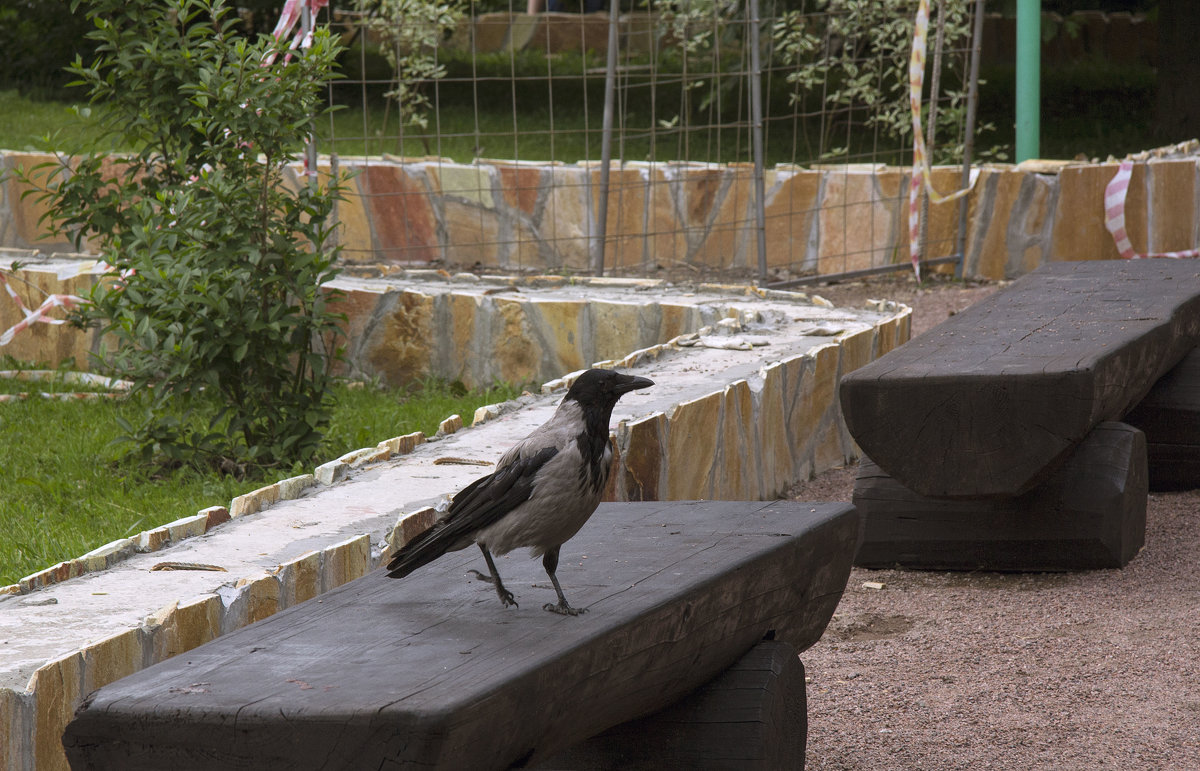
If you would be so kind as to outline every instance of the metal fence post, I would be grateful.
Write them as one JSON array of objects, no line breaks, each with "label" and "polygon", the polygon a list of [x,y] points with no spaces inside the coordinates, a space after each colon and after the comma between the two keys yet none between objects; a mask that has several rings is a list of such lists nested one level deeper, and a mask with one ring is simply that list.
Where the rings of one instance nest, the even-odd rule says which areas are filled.
[{"label": "metal fence post", "polygon": [[610,0],[609,9],[608,46],[606,62],[605,91],[602,132],[600,185],[595,239],[592,245],[591,266],[593,275],[602,276],[604,272],[611,154],[618,40],[619,0]]},{"label": "metal fence post", "polygon": [[748,0],[750,51],[750,97],[752,146],[754,167],[755,225],[757,252],[758,284],[764,288],[767,283],[767,263],[765,233],[765,189],[764,180],[763,115],[761,85],[761,62],[759,5],[758,0]]}]

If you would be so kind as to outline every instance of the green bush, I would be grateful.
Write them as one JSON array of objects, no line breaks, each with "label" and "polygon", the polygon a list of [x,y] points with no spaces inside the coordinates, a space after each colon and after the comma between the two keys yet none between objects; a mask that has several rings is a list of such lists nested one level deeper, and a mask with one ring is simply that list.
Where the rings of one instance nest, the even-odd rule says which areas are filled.
[{"label": "green bush", "polygon": [[292,464],[312,458],[330,415],[329,385],[340,326],[322,286],[335,276],[337,249],[328,247],[332,209],[345,181],[337,177],[318,184],[285,184],[287,165],[295,160],[314,116],[322,114],[321,95],[339,48],[326,30],[318,30],[310,49],[264,66],[276,43],[266,34],[253,41],[234,33],[236,18],[221,0],[96,0],[88,6],[98,53],[90,64],[78,59],[70,69],[87,88],[105,134],[121,137],[121,146],[141,148],[136,154],[114,158],[92,152],[77,157],[68,173],[66,159],[33,172],[56,228],[98,249],[118,278],[100,283],[73,319],[81,325],[97,325],[119,344],[101,353],[103,366],[150,396],[144,417],[125,426],[144,459],[172,464],[195,462],[242,470]]}]

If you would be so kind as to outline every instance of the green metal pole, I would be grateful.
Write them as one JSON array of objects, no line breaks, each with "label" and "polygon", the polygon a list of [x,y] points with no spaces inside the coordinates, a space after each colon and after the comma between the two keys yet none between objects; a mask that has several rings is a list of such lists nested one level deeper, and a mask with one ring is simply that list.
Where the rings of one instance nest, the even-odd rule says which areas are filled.
[{"label": "green metal pole", "polygon": [[1016,141],[1016,162],[1039,157],[1040,119],[1040,49],[1041,45],[1040,16],[1040,0],[1018,0],[1017,11],[1016,115],[1015,131]]}]

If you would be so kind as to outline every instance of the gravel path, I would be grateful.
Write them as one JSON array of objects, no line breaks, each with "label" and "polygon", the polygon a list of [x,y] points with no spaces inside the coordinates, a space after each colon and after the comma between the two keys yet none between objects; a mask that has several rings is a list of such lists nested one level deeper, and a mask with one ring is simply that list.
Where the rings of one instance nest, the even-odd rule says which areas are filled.
[{"label": "gravel path", "polygon": [[[1196,579],[1200,544],[1200,491],[1150,495],[1145,549],[1124,569],[1051,574],[960,573],[854,569],[842,602],[820,643],[802,655],[808,674],[809,735],[806,767],[811,771],[911,769],[1200,769],[1200,580]],[[938,284],[919,291],[909,276],[811,289],[838,304],[855,304],[869,297],[901,300],[914,307],[914,336],[994,291],[997,285]],[[799,500],[851,501],[855,468],[831,470],[791,492]]]}]

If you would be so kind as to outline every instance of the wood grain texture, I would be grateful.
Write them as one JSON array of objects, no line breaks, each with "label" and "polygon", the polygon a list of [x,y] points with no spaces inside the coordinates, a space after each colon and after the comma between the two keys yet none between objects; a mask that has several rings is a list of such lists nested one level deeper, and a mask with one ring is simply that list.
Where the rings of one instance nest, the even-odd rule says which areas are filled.
[{"label": "wood grain texture", "polygon": [[1145,435],[1127,424],[1107,422],[1098,425],[1052,477],[1033,491],[1010,499],[958,500],[934,499],[910,491],[868,459],[862,459],[852,499],[864,519],[864,538],[854,564],[873,568],[898,566],[927,569],[1026,571],[1045,571],[1123,567],[1144,545],[1147,492]]},{"label": "wood grain texture", "polygon": [[841,379],[840,399],[848,428],[865,453],[906,487],[924,496],[952,498],[1011,497],[1027,492],[1045,480],[1098,422],[1119,419],[1150,390],[1151,385],[1200,342],[1200,264],[1188,259],[1055,263],[1043,266],[931,330]]},{"label": "wood grain texture", "polygon": [[670,771],[674,769],[701,771],[803,771],[807,733],[805,670],[794,647],[779,641],[763,641],[715,679],[668,708],[641,719],[621,724],[550,759],[539,767],[548,771]]},{"label": "wood grain texture", "polygon": [[539,760],[620,723],[658,711],[716,677],[772,631],[801,651],[818,640],[844,590],[859,531],[858,515],[850,504],[810,504],[790,502],[667,502],[603,505],[564,552],[558,575],[572,598],[590,611],[575,619],[540,610],[554,596],[537,561],[507,558],[497,565],[522,607],[501,608],[490,585],[463,578],[480,560],[474,549],[452,554],[398,582],[380,571],[99,690],[68,727],[63,741],[75,769],[274,769],[506,768]]},{"label": "wood grain texture", "polygon": [[1142,430],[1146,434],[1150,489],[1155,491],[1193,489],[1200,486],[1200,349],[1192,349],[1181,362],[1156,382],[1144,399],[1125,416],[1124,421]]}]

